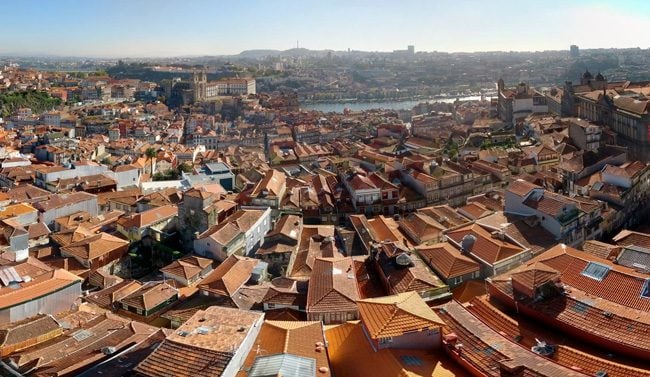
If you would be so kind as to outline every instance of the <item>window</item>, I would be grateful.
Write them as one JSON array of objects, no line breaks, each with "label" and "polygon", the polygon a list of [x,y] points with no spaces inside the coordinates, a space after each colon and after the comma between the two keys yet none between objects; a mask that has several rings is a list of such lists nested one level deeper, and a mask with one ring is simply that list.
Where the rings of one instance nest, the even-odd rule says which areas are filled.
[{"label": "window", "polygon": [[641,290],[641,297],[648,298],[650,298],[650,278],[646,279],[643,286]]},{"label": "window", "polygon": [[604,279],[610,269],[608,266],[594,262],[589,262],[581,274],[584,276],[600,281]]},{"label": "window", "polygon": [[379,344],[382,345],[389,344],[393,342],[393,341],[392,337],[387,337],[385,338],[380,338],[379,340]]}]

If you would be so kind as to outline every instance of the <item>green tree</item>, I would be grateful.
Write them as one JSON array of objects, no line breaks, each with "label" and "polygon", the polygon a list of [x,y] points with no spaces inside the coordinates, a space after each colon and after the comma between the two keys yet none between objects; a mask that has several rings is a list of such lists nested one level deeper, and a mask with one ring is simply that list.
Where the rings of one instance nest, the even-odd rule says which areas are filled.
[{"label": "green tree", "polygon": [[153,158],[155,158],[157,154],[157,151],[152,147],[148,147],[145,152],[145,156],[149,159],[150,163],[150,172],[153,176],[154,173]]},{"label": "green tree", "polygon": [[183,173],[191,173],[192,171],[192,167],[188,164],[184,162],[183,163],[179,164],[177,168],[179,177],[180,175],[181,177]]}]

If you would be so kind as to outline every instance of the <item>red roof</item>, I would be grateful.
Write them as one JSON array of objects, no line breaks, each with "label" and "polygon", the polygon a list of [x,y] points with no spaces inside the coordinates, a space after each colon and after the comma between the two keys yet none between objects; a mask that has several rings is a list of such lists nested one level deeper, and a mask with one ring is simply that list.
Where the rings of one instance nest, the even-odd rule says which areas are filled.
[{"label": "red roof", "polygon": [[463,239],[466,235],[473,235],[476,239],[468,252],[485,262],[492,265],[502,260],[509,258],[522,252],[522,248],[505,240],[502,240],[497,237],[493,237],[492,234],[477,224],[472,224],[467,226],[448,232],[447,237],[454,243],[460,247]]},{"label": "red roof", "polygon": [[436,272],[444,278],[448,279],[473,273],[480,270],[480,265],[470,258],[462,254],[450,244],[445,242],[429,246],[420,247],[416,249],[421,256],[423,260],[427,262]]}]

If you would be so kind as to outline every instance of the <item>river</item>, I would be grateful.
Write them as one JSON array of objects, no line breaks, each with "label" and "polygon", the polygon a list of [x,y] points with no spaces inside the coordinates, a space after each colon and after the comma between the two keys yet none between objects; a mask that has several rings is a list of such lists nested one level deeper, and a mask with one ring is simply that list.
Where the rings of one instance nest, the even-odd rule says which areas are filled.
[{"label": "river", "polygon": [[[434,102],[453,103],[457,98],[462,101],[473,101],[480,100],[481,96],[467,96],[463,97],[453,97],[453,98],[409,100],[381,101],[360,101],[338,102],[314,102],[301,104],[300,108],[303,110],[316,110],[324,112],[337,112],[341,113],[346,107],[352,111],[359,111],[382,108],[380,109],[401,110],[410,110],[415,106],[423,102]],[[486,96],[486,100],[491,97]]]}]

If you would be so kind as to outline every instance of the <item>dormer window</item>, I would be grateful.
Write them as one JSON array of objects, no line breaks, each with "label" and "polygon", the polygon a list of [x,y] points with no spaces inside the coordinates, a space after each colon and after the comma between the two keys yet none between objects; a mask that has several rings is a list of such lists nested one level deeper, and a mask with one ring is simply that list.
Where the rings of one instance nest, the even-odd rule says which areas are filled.
[{"label": "dormer window", "polygon": [[646,279],[643,286],[641,290],[641,297],[650,299],[650,278],[649,278],[647,279]]}]

